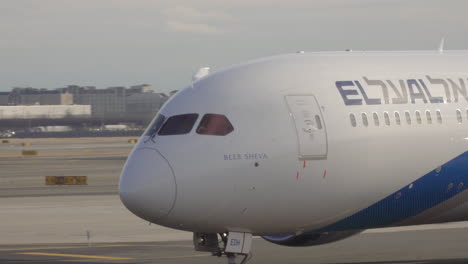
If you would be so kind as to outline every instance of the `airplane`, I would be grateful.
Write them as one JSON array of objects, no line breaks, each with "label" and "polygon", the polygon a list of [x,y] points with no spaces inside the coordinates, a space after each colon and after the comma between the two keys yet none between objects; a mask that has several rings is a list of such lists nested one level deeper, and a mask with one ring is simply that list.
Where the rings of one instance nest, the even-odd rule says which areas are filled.
[{"label": "airplane", "polygon": [[119,191],[122,203],[138,217],[159,225],[192,232],[195,250],[211,252],[216,256],[227,256],[228,263],[236,263],[236,257],[242,257],[241,263],[247,262],[251,254],[252,236],[259,236],[272,243],[292,247],[313,246],[337,241],[357,234],[366,229],[451,222],[468,220],[468,51],[349,51],[335,52],[299,52],[254,60],[211,73],[205,68],[198,72],[190,85],[173,96],[160,110],[128,157],[120,178]]}]

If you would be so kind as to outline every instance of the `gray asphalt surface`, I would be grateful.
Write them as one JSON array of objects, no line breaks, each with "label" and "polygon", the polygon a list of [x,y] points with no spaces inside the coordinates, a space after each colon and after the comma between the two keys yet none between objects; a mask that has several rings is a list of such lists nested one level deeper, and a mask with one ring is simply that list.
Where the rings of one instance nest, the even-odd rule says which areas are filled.
[{"label": "gray asphalt surface", "polygon": [[[134,145],[128,143],[128,138],[72,138],[68,139],[10,139],[8,144],[0,144],[0,197],[28,197],[74,195],[96,195],[117,194],[119,176],[128,154]],[[88,186],[45,186],[45,176],[88,176]],[[36,150],[39,155],[30,157],[20,155],[22,150]],[[28,143],[30,146],[22,146],[22,143]]]},{"label": "gray asphalt surface", "polygon": [[[409,264],[449,264],[468,263],[467,243],[468,239],[468,229],[433,229],[433,230],[361,234],[345,240],[330,244],[313,247],[301,248],[292,248],[279,246],[266,242],[259,238],[254,240],[253,249],[253,256],[249,263],[307,264],[312,263],[335,264],[388,264],[392,263]],[[85,244],[68,244],[50,245],[42,244],[17,246],[11,245],[0,246],[0,264],[24,264],[35,263],[39,264],[92,263],[125,264],[162,263],[168,264],[183,263],[203,264],[227,263],[227,259],[214,257],[206,253],[193,251],[191,241],[173,242],[122,243],[102,244],[95,244],[89,247]]]}]

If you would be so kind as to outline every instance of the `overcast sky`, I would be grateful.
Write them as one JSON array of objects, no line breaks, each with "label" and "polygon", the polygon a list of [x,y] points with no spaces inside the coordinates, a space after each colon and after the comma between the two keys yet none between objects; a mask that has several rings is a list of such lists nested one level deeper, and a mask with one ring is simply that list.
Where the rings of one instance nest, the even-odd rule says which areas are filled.
[{"label": "overcast sky", "polygon": [[279,0],[275,1],[257,0],[238,0],[234,1],[206,0],[179,1],[135,0],[1,0],[0,8],[0,91],[8,91],[14,86],[28,86],[40,88],[57,88],[71,84],[96,86],[100,88],[111,86],[148,83],[158,90],[167,91],[182,88],[190,82],[192,74],[200,67],[208,66],[215,70],[250,59],[301,50],[310,51],[343,50],[348,48],[370,50],[395,50],[436,49],[442,36],[446,37],[446,49],[468,49],[468,0]]}]

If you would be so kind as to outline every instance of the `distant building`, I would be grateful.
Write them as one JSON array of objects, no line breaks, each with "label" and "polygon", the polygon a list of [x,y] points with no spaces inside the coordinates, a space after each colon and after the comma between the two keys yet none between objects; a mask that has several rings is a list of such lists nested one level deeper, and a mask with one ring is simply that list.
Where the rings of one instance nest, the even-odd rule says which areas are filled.
[{"label": "distant building", "polygon": [[28,106],[24,105],[19,106],[0,106],[0,120],[17,119],[49,119],[72,118],[85,118],[91,116],[91,106],[87,105],[30,105]]},{"label": "distant building", "polygon": [[88,104],[92,106],[92,117],[102,119],[112,119],[133,120],[145,123],[152,118],[162,105],[167,99],[166,95],[162,93],[155,93],[151,86],[146,84],[131,86],[130,88],[122,87],[111,87],[104,89],[96,89],[94,86],[82,87],[74,85],[63,88],[56,89],[64,93],[70,93],[74,95],[74,104]]},{"label": "distant building", "polygon": [[127,116],[132,119],[141,119],[144,123],[149,123],[167,99],[167,97],[165,94],[157,93],[142,93],[140,94],[134,94],[127,96],[126,101]]},{"label": "distant building", "polygon": [[130,87],[127,91],[130,93],[154,93],[154,91],[151,85],[147,84],[142,84],[140,85],[135,85]]},{"label": "distant building", "polygon": [[11,92],[3,93],[5,92],[0,93],[0,105],[69,105],[73,104],[73,95],[68,93],[62,93],[59,91],[42,89],[30,88],[14,88]]},{"label": "distant building", "polygon": [[89,105],[91,110],[90,118],[97,119],[104,121],[111,120],[115,121],[130,122],[134,121],[141,124],[145,124],[151,120],[156,113],[169,97],[163,93],[155,93],[152,87],[146,83],[128,88],[121,86],[102,89],[97,89],[93,86],[86,86],[70,85],[66,87],[53,90],[32,88],[13,88],[11,92],[0,92],[0,105],[5,105],[12,106],[19,105],[23,106],[32,105]]},{"label": "distant building", "polygon": [[126,98],[126,87],[111,87],[104,89],[80,89],[78,92],[74,94],[74,102],[77,104],[82,104],[91,105],[92,109],[92,116],[96,118],[122,118],[125,116],[126,108],[125,100]]},{"label": "distant building", "polygon": [[11,92],[0,92],[0,105],[8,105],[8,100],[10,93]]}]

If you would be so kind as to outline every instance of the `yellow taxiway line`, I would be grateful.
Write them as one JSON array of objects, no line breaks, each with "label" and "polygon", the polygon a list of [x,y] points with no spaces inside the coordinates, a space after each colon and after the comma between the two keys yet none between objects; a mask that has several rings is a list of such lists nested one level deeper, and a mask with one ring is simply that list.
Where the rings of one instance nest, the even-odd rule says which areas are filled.
[{"label": "yellow taxiway line", "polygon": [[29,247],[20,248],[22,247],[10,248],[1,248],[1,245],[0,248],[0,252],[5,251],[21,251],[42,250],[66,249],[71,249],[94,248],[101,248],[124,247],[164,247],[187,248],[193,248],[193,245],[184,245],[166,244],[168,245],[160,244],[139,244],[135,245],[129,244],[92,244],[92,246],[85,245],[67,246],[52,246],[54,245],[47,247],[48,246],[40,247]]},{"label": "yellow taxiway line", "polygon": [[68,257],[75,258],[82,258],[95,259],[114,260],[129,260],[133,258],[121,257],[99,256],[92,255],[88,255],[68,254],[49,253],[33,252],[24,252],[22,253],[18,253],[16,254],[24,255],[28,255],[47,256]]},{"label": "yellow taxiway line", "polygon": [[194,255],[180,256],[176,256],[160,257],[155,259],[183,259],[187,258],[204,257],[210,257],[213,255],[209,254],[196,254]]}]

